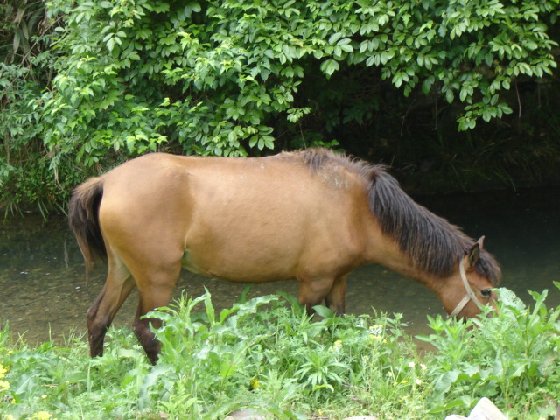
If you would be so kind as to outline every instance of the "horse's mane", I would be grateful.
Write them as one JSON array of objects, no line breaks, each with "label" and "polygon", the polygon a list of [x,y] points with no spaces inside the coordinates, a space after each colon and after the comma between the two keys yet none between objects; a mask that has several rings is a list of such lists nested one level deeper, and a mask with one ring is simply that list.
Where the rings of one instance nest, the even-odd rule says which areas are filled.
[{"label": "horse's mane", "polygon": [[[412,200],[401,188],[397,180],[387,172],[384,165],[374,165],[358,159],[354,159],[325,149],[309,149],[298,152],[283,154],[287,156],[298,157],[315,172],[338,166],[357,174],[366,180],[369,209],[378,220],[383,234],[388,235],[395,239],[400,249],[410,257],[415,266],[432,275],[439,277],[451,276],[459,260],[474,243],[474,240],[465,235],[461,230]],[[496,286],[500,281],[500,269],[498,263],[489,253],[482,249],[480,253],[480,257],[475,267],[476,271],[487,278]]]}]

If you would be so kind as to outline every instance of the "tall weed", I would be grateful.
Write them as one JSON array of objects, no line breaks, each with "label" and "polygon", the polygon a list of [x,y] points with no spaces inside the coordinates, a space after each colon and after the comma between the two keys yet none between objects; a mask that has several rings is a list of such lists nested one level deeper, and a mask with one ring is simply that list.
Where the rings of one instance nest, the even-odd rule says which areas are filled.
[{"label": "tall weed", "polygon": [[309,317],[292,297],[270,296],[247,299],[220,311],[215,308],[209,293],[195,298],[183,296],[172,305],[150,313],[165,322],[156,333],[163,346],[157,366],[151,366],[130,330],[109,329],[104,356],[93,359],[88,358],[86,341],[81,337],[71,336],[64,345],[47,342],[35,347],[28,346],[23,339],[13,340],[7,325],[0,332],[0,412],[6,418],[130,418],[141,419],[166,418],[221,418],[238,409],[252,408],[269,417],[284,419],[318,417],[334,418],[371,414],[384,418],[440,418],[449,413],[466,414],[481,397],[487,397],[512,418],[539,418],[553,415],[560,392],[560,307],[548,308],[544,302],[548,292],[530,293],[535,303],[529,307],[507,289],[500,289],[499,313],[493,317],[481,316],[468,322],[438,317],[428,319],[433,333],[421,338],[434,349],[422,354],[406,331],[400,315],[335,316],[327,307],[317,306],[315,316]]},{"label": "tall weed", "polygon": [[522,418],[538,415],[552,415],[560,395],[560,306],[549,310],[544,302],[548,294],[546,290],[541,293],[529,292],[535,304],[530,308],[508,289],[500,289],[499,315],[491,317],[483,316],[465,322],[437,317],[428,319],[433,333],[426,337],[419,337],[435,347],[436,351],[429,354],[426,363],[430,367],[429,373],[433,380],[434,390],[430,397],[431,413],[446,412],[454,409],[467,410],[482,397],[488,397],[497,405],[514,416]]}]

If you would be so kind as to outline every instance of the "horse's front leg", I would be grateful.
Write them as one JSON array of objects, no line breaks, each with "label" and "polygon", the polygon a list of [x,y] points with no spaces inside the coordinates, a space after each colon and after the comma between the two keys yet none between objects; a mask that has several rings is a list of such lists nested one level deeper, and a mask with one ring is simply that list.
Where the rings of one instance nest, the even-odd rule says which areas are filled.
[{"label": "horse's front leg", "polygon": [[305,305],[308,314],[313,313],[312,309],[314,305],[322,304],[329,293],[333,285],[333,278],[327,277],[314,278],[308,277],[298,277],[298,300],[300,304]]},{"label": "horse's front leg", "polygon": [[346,305],[345,304],[346,293],[347,287],[347,279],[346,275],[335,278],[335,279],[330,290],[325,299],[326,305],[333,311],[338,314],[344,314]]}]

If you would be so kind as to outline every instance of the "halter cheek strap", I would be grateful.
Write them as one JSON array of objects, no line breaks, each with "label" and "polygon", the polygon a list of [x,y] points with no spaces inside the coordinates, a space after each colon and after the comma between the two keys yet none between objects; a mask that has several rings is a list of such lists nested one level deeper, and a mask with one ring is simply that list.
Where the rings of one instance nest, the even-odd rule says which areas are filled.
[{"label": "halter cheek strap", "polygon": [[458,303],[454,310],[450,313],[450,317],[454,317],[458,315],[465,307],[471,299],[480,309],[483,306],[475,294],[470,285],[467,279],[464,264],[464,257],[459,264],[459,271],[466,293],[462,300]]}]

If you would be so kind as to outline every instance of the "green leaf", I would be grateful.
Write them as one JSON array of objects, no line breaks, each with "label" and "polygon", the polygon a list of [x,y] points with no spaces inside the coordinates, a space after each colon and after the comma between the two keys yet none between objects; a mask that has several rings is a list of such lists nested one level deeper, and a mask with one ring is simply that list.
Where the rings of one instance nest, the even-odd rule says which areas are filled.
[{"label": "green leaf", "polygon": [[313,306],[313,309],[317,314],[323,318],[331,318],[336,315],[335,314],[332,310],[323,305],[317,305]]},{"label": "green leaf", "polygon": [[434,82],[434,78],[432,77],[429,78],[423,81],[422,88],[423,93],[427,95],[428,94],[429,94],[431,90],[431,86],[432,86]]},{"label": "green leaf", "polygon": [[320,67],[321,71],[327,75],[327,76],[331,76],[334,72],[339,70],[339,65],[338,61],[332,59],[328,59],[323,62]]},{"label": "green leaf", "polygon": [[114,48],[115,44],[115,38],[112,37],[108,39],[107,44],[108,51],[111,53]]},{"label": "green leaf", "polygon": [[332,45],[336,44],[337,42],[343,35],[341,32],[336,32],[332,34],[328,40],[328,43]]},{"label": "green leaf", "polygon": [[445,98],[448,103],[452,103],[454,99],[454,94],[452,90],[451,89],[447,89],[445,93]]}]

